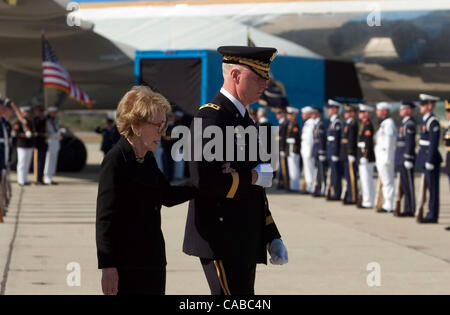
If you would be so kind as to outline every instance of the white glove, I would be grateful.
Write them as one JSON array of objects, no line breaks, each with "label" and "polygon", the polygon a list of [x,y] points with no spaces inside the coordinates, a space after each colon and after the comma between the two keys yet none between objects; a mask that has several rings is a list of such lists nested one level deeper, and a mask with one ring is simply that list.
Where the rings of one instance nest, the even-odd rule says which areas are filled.
[{"label": "white glove", "polygon": [[365,165],[369,163],[369,160],[366,158],[361,158],[360,160],[360,164],[363,165]]},{"label": "white glove", "polygon": [[352,163],[354,163],[356,160],[355,156],[351,155],[348,155],[348,161]]},{"label": "white glove", "polygon": [[331,156],[331,160],[334,162],[338,162],[339,161],[339,157],[337,156],[333,156],[335,155]]},{"label": "white glove", "polygon": [[258,178],[255,184],[256,185],[267,188],[272,186],[273,173],[273,169],[270,164],[266,163],[262,163],[264,164],[258,164],[258,166],[253,169],[253,170],[257,172],[258,176]]},{"label": "white glove", "polygon": [[404,161],[404,167],[409,170],[410,168],[411,170],[414,166],[414,164],[410,161]]},{"label": "white glove", "polygon": [[281,157],[285,157],[285,155],[286,155],[284,151],[280,151],[280,155]]},{"label": "white glove", "polygon": [[319,155],[319,161],[321,162],[325,162],[326,160],[326,156],[322,155]]},{"label": "white glove", "polygon": [[426,164],[425,162],[425,166],[426,170],[432,171],[435,168],[433,164],[427,162]]},{"label": "white glove", "polygon": [[268,246],[268,250],[271,257],[269,260],[271,264],[278,265],[282,265],[288,263],[288,253],[286,248],[281,239],[274,239]]},{"label": "white glove", "polygon": [[26,131],[25,135],[27,139],[28,138],[31,138],[32,136],[32,132],[30,131]]}]

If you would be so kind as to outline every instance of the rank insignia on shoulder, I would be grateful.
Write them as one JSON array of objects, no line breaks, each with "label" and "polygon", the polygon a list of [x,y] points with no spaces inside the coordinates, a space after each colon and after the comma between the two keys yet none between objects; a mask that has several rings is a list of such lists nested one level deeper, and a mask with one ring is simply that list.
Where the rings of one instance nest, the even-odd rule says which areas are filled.
[{"label": "rank insignia on shoulder", "polygon": [[202,106],[199,108],[200,110],[206,108],[211,108],[218,111],[219,109],[220,111],[220,106],[219,106],[215,104],[209,103],[207,104],[206,104]]}]

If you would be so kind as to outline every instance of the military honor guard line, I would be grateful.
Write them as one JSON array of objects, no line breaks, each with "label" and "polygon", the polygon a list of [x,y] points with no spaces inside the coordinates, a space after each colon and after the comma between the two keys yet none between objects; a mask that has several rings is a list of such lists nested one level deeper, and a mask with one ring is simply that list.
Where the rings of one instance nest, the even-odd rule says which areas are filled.
[{"label": "military honor guard line", "polygon": [[[439,178],[443,159],[439,151],[441,140],[441,124],[433,112],[439,98],[431,95],[419,94],[420,104],[410,101],[402,101],[399,110],[401,122],[397,127],[392,117],[393,105],[387,102],[378,102],[375,107],[364,104],[344,104],[330,98],[326,105],[330,124],[325,128],[325,122],[321,119],[322,113],[321,109],[313,106],[302,107],[303,129],[299,127],[296,116],[300,109],[288,106],[286,110],[276,108],[280,131],[280,170],[278,176],[278,189],[312,195],[314,197],[325,197],[327,201],[342,201],[344,205],[354,205],[361,209],[373,209],[379,213],[391,213],[397,217],[417,217],[417,223],[439,223]],[[444,140],[446,159],[445,171],[450,178],[450,122],[449,127],[445,132]],[[422,120],[417,122],[414,117],[414,110],[419,107]],[[450,103],[445,101],[447,119],[450,119]],[[415,171],[421,172],[420,183],[415,183]],[[374,128],[373,118],[378,119],[378,129]],[[420,185],[419,196],[415,192],[415,185]],[[341,111],[345,112],[342,120],[337,114]],[[377,185],[374,176],[375,168],[378,174]],[[424,207],[428,199],[428,212]],[[292,119],[286,120],[286,112]]]}]

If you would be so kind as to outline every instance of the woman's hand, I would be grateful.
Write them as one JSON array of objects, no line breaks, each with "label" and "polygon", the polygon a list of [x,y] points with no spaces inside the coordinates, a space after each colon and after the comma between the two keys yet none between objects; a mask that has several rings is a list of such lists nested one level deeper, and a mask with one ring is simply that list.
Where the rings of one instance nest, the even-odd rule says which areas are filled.
[{"label": "woman's hand", "polygon": [[227,163],[222,164],[222,170],[224,174],[227,174],[232,173],[236,171],[235,169],[231,168],[231,164],[229,162],[225,162]]},{"label": "woman's hand", "polygon": [[102,270],[102,278],[101,282],[102,284],[102,288],[104,295],[117,295],[118,289],[118,279],[119,281],[118,273],[116,268],[105,268],[103,269]]}]

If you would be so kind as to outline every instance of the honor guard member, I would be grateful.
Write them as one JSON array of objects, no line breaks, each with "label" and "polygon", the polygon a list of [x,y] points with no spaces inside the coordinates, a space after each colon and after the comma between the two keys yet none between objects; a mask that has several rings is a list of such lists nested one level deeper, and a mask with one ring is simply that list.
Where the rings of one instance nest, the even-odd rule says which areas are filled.
[{"label": "honor guard member", "polygon": [[318,107],[314,107],[315,111],[313,115],[314,123],[314,128],[313,132],[314,138],[314,142],[312,151],[312,155],[315,160],[316,175],[315,176],[315,185],[313,195],[315,197],[325,197],[326,173],[327,168],[326,147],[326,128],[324,123],[321,117],[322,113],[322,109]]},{"label": "honor guard member", "polygon": [[[342,161],[340,158],[340,153],[341,139],[343,126],[338,114],[340,107],[344,105],[331,99],[328,102],[328,113],[330,117],[330,124],[327,131],[327,157],[330,168],[330,183],[328,186],[326,194],[327,196],[327,200],[331,200],[336,201],[341,200],[343,168]],[[333,194],[330,193],[332,188]]]},{"label": "honor guard member", "polygon": [[289,181],[289,174],[287,164],[287,156],[286,154],[288,149],[286,141],[287,139],[287,133],[289,122],[286,116],[287,114],[285,108],[282,108],[277,111],[276,115],[279,125],[279,139],[280,161],[280,166],[278,170],[278,190],[283,188],[288,192],[290,188]]},{"label": "honor guard member", "polygon": [[373,180],[375,156],[374,149],[374,128],[371,119],[371,115],[374,110],[372,107],[364,104],[359,104],[359,112],[358,116],[361,122],[358,134],[358,142],[357,159],[359,163],[359,170],[361,189],[361,197],[358,203],[358,208],[365,209],[373,208],[375,195],[374,184]]},{"label": "honor guard member", "polygon": [[357,170],[356,161],[358,133],[358,123],[356,119],[356,107],[349,104],[345,106],[345,111],[344,116],[345,120],[344,129],[341,140],[340,158],[343,162],[344,168],[344,174],[347,185],[343,200],[343,203],[349,205],[356,204],[358,196],[357,187]]},{"label": "honor guard member", "polygon": [[[439,187],[440,165],[443,161],[438,149],[440,140],[440,126],[438,118],[433,113],[434,107],[439,98],[434,96],[424,94],[420,94],[421,105],[420,106],[420,113],[424,116],[420,128],[420,148],[417,157],[416,166],[424,170],[424,174],[426,186],[430,193],[429,204],[429,211],[425,218],[418,218],[420,223],[438,223],[439,213]],[[422,201],[426,193],[426,189],[422,189]]]},{"label": "honor guard member", "polygon": [[7,119],[12,113],[9,103],[8,105],[9,100],[4,100],[0,99],[0,170],[1,174],[0,183],[0,223],[3,223],[3,218],[6,214],[7,209],[9,202],[8,181],[9,159],[9,145],[8,124]]},{"label": "honor guard member", "polygon": [[44,175],[44,183],[48,185],[57,185],[59,184],[52,179],[57,169],[58,157],[60,146],[61,135],[59,130],[59,126],[56,117],[58,111],[58,107],[49,107],[47,111],[48,112],[47,117],[48,146],[45,162]]},{"label": "honor guard member", "polygon": [[48,147],[47,140],[47,122],[46,118],[44,114],[44,110],[43,106],[39,105],[34,108],[35,115],[33,119],[33,124],[35,133],[34,136],[34,161],[35,185],[44,185],[43,179],[45,163],[46,155]]},{"label": "honor guard member", "polygon": [[450,183],[450,101],[445,101],[446,116],[448,121],[448,127],[445,133],[444,138],[444,142],[446,153],[446,160],[445,171],[449,178],[449,185]]},{"label": "honor guard member", "polygon": [[15,134],[17,138],[17,181],[19,186],[31,185],[28,180],[28,175],[30,168],[33,156],[33,147],[34,143],[33,134],[33,126],[32,122],[30,118],[31,106],[23,106],[19,108],[21,117],[19,119],[16,123],[13,128]]},{"label": "honor guard member", "polygon": [[287,157],[289,176],[290,191],[300,192],[300,178],[301,174],[300,165],[300,146],[301,142],[300,137],[300,132],[299,125],[297,121],[297,115],[299,111],[297,108],[291,107],[287,107],[287,115],[289,122],[287,130],[286,139]]},{"label": "honor guard member", "polygon": [[302,108],[302,117],[304,124],[302,128],[301,137],[301,153],[303,169],[302,170],[306,186],[307,187],[302,187],[302,193],[308,194],[312,194],[314,190],[315,165],[314,158],[312,154],[314,143],[314,133],[315,121],[313,118],[315,111],[311,106],[307,106]]},{"label": "honor guard member", "polygon": [[394,166],[395,148],[395,143],[397,135],[396,127],[394,122],[390,115],[392,108],[391,104],[385,102],[377,103],[377,110],[376,114],[380,121],[380,125],[376,135],[375,155],[376,159],[376,165],[380,183],[378,193],[378,200],[376,209],[378,213],[393,212],[394,208],[395,188],[395,170]]},{"label": "honor guard member", "polygon": [[[213,295],[254,295],[256,264],[267,262],[267,248],[271,256],[271,262],[275,264],[287,263],[287,252],[270,212],[264,188],[272,186],[273,170],[269,164],[262,164],[259,160],[253,161],[249,160],[250,151],[249,134],[237,132],[234,137],[233,151],[227,152],[230,146],[225,143],[221,144],[223,156],[215,157],[218,151],[217,146],[214,152],[208,153],[208,139],[203,139],[203,133],[206,129],[219,128],[225,136],[227,126],[239,129],[248,127],[257,134],[257,129],[248,114],[246,107],[257,101],[267,84],[269,66],[277,51],[271,48],[229,46],[219,48],[218,52],[223,55],[223,65],[224,85],[212,102],[201,107],[197,113],[191,126],[192,143],[194,156],[190,165],[190,172],[193,183],[199,190],[199,194],[189,205],[183,249],[186,254],[199,257],[210,288]],[[202,129],[197,127],[200,120]],[[203,143],[198,150],[194,148]],[[236,159],[242,156],[246,159]]]},{"label": "honor guard member", "polygon": [[[414,217],[415,213],[415,199],[414,176],[415,153],[417,124],[413,117],[413,112],[416,105],[412,102],[403,101],[400,107],[400,116],[402,120],[398,133],[395,157],[395,164],[398,169],[400,179],[399,191],[397,191],[398,205],[399,208],[393,214],[400,217]],[[401,194],[403,193],[405,197],[403,212],[400,212]]]}]

